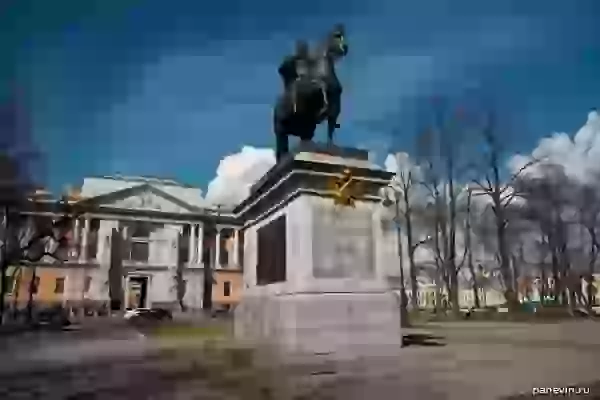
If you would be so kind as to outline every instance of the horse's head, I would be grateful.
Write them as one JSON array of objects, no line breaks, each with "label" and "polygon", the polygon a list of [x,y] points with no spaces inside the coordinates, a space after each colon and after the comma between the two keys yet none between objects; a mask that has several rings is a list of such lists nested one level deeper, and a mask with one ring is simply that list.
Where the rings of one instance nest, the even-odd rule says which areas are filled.
[{"label": "horse's head", "polygon": [[337,59],[341,58],[347,55],[348,51],[348,45],[345,40],[345,27],[341,24],[339,24],[334,27],[328,38],[327,47],[327,53]]}]

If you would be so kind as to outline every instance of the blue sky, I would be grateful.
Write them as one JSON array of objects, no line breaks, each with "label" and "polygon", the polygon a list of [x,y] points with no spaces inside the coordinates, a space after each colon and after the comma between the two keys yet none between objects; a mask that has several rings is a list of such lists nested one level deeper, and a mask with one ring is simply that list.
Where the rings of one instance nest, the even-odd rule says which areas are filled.
[{"label": "blue sky", "polygon": [[339,143],[370,148],[382,157],[392,149],[411,149],[419,114],[436,95],[463,98],[474,92],[490,95],[515,134],[512,148],[528,152],[541,137],[556,131],[574,132],[584,123],[588,111],[600,104],[600,3],[594,0],[500,1],[423,0],[415,2],[392,0],[249,1],[149,0],[4,0],[0,6],[0,50],[0,99],[7,100],[10,86],[20,88],[19,105],[32,140],[45,157],[36,167],[36,175],[56,191],[66,183],[78,184],[83,176],[115,174],[167,176],[206,188],[223,156],[239,151],[243,145],[262,147],[273,146],[270,108],[281,87],[276,70],[279,59],[292,49],[296,38],[318,39],[337,21],[347,25],[350,52],[339,68],[345,88]]}]

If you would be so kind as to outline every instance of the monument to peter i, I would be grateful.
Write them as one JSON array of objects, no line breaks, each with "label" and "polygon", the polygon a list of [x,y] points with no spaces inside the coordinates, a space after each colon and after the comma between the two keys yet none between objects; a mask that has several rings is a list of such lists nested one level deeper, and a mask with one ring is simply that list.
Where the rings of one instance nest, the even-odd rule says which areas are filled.
[{"label": "monument to peter i", "polygon": [[[312,54],[302,42],[296,54],[285,59],[280,68],[285,90],[275,106],[274,129],[277,141],[277,163],[252,187],[250,195],[233,211],[244,221],[244,292],[235,313],[235,334],[239,339],[270,343],[285,353],[331,354],[340,357],[395,353],[401,346],[400,315],[398,298],[389,288],[383,274],[386,260],[378,256],[383,230],[380,217],[380,189],[388,184],[392,175],[369,162],[367,152],[359,149],[338,147],[333,144],[333,133],[339,126],[337,121],[341,108],[341,86],[335,74],[335,63],[348,53],[343,26],[337,25]],[[316,127],[325,120],[328,127],[328,144],[317,144],[312,141]],[[286,141],[289,135],[300,137],[300,144],[290,152]]]}]

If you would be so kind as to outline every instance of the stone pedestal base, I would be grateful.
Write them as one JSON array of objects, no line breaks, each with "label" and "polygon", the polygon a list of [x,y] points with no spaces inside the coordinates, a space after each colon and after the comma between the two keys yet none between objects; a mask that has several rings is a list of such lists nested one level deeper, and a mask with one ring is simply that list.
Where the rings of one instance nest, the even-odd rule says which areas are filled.
[{"label": "stone pedestal base", "polygon": [[393,292],[340,293],[301,293],[273,295],[253,294],[247,293],[235,312],[235,336],[240,339],[273,345],[281,352],[302,355],[328,355],[338,359],[395,354],[401,347],[401,335],[398,297]]},{"label": "stone pedestal base", "polygon": [[[381,188],[387,186],[393,174],[370,164],[367,151],[306,144],[271,169],[254,185],[249,196],[234,211],[244,223],[244,292],[235,312],[235,334],[238,339],[275,346],[280,352],[301,355],[327,355],[337,359],[391,355],[401,350],[401,336],[399,300],[386,283],[385,265],[395,263],[396,259],[388,262],[381,221],[378,215]],[[350,208],[338,200],[345,195],[355,200]],[[340,197],[337,187],[345,190]]]}]

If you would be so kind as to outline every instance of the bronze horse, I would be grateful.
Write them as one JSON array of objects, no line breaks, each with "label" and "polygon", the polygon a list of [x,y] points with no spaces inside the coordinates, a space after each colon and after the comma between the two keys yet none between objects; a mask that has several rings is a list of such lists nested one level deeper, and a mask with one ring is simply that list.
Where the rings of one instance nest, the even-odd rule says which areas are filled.
[{"label": "bronze horse", "polygon": [[[337,25],[313,55],[308,53],[307,45],[302,43],[296,55],[285,60],[279,70],[284,82],[285,90],[283,95],[279,97],[274,109],[274,131],[276,138],[276,157],[278,161],[289,151],[289,145],[288,136],[295,136],[304,141],[309,141],[313,139],[317,125],[327,119],[328,129],[328,144],[333,144],[333,136],[335,129],[340,127],[337,122],[341,109],[341,102],[342,86],[336,75],[335,64],[339,59],[347,55],[348,49],[344,36],[344,29],[343,25]],[[300,65],[305,69],[304,74],[298,70]]]}]

